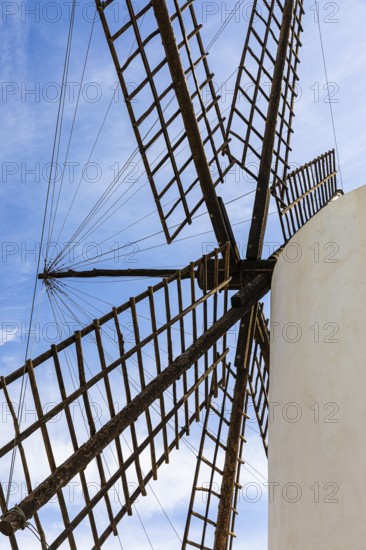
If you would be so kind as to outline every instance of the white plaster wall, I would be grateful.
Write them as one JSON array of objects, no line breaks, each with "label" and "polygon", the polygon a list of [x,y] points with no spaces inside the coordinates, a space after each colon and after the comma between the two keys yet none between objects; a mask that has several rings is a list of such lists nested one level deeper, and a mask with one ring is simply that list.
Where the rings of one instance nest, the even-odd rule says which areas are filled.
[{"label": "white plaster wall", "polygon": [[342,197],[325,208],[296,235],[287,246],[275,269],[272,287],[271,308],[271,368],[270,391],[271,410],[269,429],[269,471],[270,493],[269,516],[269,550],[366,550],[366,187],[362,187]]}]

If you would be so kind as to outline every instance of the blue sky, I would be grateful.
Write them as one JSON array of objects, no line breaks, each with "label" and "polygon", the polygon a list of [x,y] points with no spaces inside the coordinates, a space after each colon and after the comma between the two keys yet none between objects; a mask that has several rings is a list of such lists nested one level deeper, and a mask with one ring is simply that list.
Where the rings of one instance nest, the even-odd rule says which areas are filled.
[{"label": "blue sky", "polygon": [[[2,177],[0,186],[2,247],[0,330],[0,374],[5,375],[21,365],[23,360],[42,219],[57,111],[58,84],[61,80],[71,2],[2,2],[2,35],[0,51],[2,91],[1,111]],[[88,166],[88,170],[59,241],[66,242],[134,149],[135,143],[121,96],[113,100],[117,80],[100,24],[96,21],[73,135],[68,156],[68,164],[53,236],[59,235],[69,204],[93,145],[96,135],[110,103],[109,115]],[[363,53],[366,49],[364,26],[366,6],[362,0],[327,2],[323,0],[318,4],[332,98],[344,190],[348,191],[364,184],[363,165],[365,154],[364,131],[366,121],[364,64]],[[153,214],[154,202],[137,155],[122,186],[110,202],[112,207],[124,191],[128,203],[76,247],[76,254],[93,254],[94,244],[99,242],[103,253],[116,246],[125,247],[117,261],[111,257],[108,267],[180,267],[201,256],[214,242],[207,217],[200,218],[182,233],[181,238],[205,233],[168,247],[160,234],[142,243],[144,237],[160,230],[158,217]],[[297,102],[291,163],[301,164],[334,147],[334,141],[314,2],[306,2],[300,72],[300,96]],[[221,90],[221,108],[229,107],[234,78],[223,84],[238,64],[246,23],[246,10],[241,10],[211,48],[209,60],[215,83]],[[93,2],[80,2],[77,13],[65,112],[65,124],[60,159],[65,158],[68,136],[79,90],[80,77],[93,17]],[[92,295],[90,299],[96,317],[111,308],[109,304],[121,303],[151,283],[147,281],[87,283],[78,288]],[[239,548],[254,550],[264,550],[266,546],[266,498],[255,505],[244,503],[239,530],[246,534]],[[197,17],[204,22],[202,34],[205,44],[209,43],[235,2],[206,2],[196,0]],[[177,481],[173,463],[161,480],[159,497],[180,528],[184,519],[185,489],[184,482],[172,499],[165,489]],[[37,296],[36,338],[32,350],[33,356],[48,346],[45,335],[53,320],[46,297],[39,285]],[[253,184],[237,169],[218,190],[226,201],[253,190]],[[147,500],[146,521],[156,540],[155,549],[179,548],[173,532],[160,542],[159,530],[167,528],[162,517],[158,523]],[[228,209],[232,224],[248,220],[251,213],[250,197],[234,204]],[[259,442],[255,438],[248,448],[248,461],[265,477],[266,466]],[[274,250],[281,241],[277,220],[274,214],[269,219],[265,250]],[[188,449],[176,461],[176,468],[185,472],[183,479],[188,481],[194,462]],[[247,222],[235,227],[235,232],[239,247],[244,253],[249,226]],[[126,538],[126,549],[136,547],[138,524]],[[243,475],[248,482],[256,480],[247,469]],[[143,537],[138,543],[138,549],[149,548]],[[141,223],[128,228],[133,222],[141,219]],[[125,17],[122,10],[117,17]]]}]

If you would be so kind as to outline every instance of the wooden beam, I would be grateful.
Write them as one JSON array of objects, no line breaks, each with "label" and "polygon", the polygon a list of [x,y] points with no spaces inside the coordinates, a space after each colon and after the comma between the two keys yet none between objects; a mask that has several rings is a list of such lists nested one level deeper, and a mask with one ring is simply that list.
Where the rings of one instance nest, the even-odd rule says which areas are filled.
[{"label": "wooden beam", "polygon": [[282,86],[292,20],[293,16],[294,0],[286,0],[284,9],[276,61],[274,69],[273,79],[265,129],[262,153],[258,177],[258,181],[253,210],[252,221],[249,234],[247,253],[247,259],[260,259],[262,252],[270,199],[270,188],[269,188],[271,173],[271,169],[279,109],[282,90]]},{"label": "wooden beam", "polygon": [[246,285],[244,289],[243,289],[231,298],[232,307],[237,308],[241,308],[245,304],[255,305],[270,289],[271,283],[271,274],[264,273],[257,275],[253,281]]},{"label": "wooden beam", "polygon": [[272,273],[276,264],[277,260],[275,259],[270,259],[266,260],[242,260],[240,264],[240,273],[261,273],[263,272]]},{"label": "wooden beam", "polygon": [[[50,271],[39,274],[38,278],[45,281],[53,279],[80,278],[115,277],[134,277],[157,278],[168,278],[174,276],[178,270],[170,269],[154,269],[146,268],[144,269],[96,269],[81,271],[74,270],[58,271]],[[241,260],[231,274],[232,279],[229,284],[229,288],[233,290],[239,290],[242,284],[244,275],[251,274],[255,275],[259,273],[272,273],[276,263],[276,259],[270,259],[266,260]],[[215,286],[215,281],[216,260],[209,260],[207,263],[207,274],[203,268],[194,271],[194,276],[198,279],[198,283],[201,289],[204,284],[203,277],[207,275],[207,283],[209,290]],[[220,259],[219,276],[219,282],[225,279],[225,261]],[[180,279],[190,279],[190,273],[183,273]]]},{"label": "wooden beam", "polygon": [[[45,272],[38,275],[38,279],[45,280],[53,279],[76,278],[112,277],[139,277],[162,278],[173,276],[178,271],[175,269],[148,269],[96,269],[81,271],[76,271],[71,269],[66,271],[55,271]],[[189,274],[185,274],[181,278],[189,278]]]},{"label": "wooden beam", "polygon": [[223,550],[227,548],[230,534],[230,522],[233,512],[232,508],[239,454],[240,439],[242,434],[242,424],[245,419],[243,419],[245,399],[252,345],[254,336],[257,312],[257,304],[242,318],[235,360],[236,374],[229,431],[226,446],[225,462],[223,472],[223,477],[221,487],[213,550]]},{"label": "wooden beam", "polygon": [[232,234],[222,212],[223,205],[220,205],[214,186],[197,119],[181,60],[166,0],[151,0],[157,23],[174,87],[188,141],[206,205],[219,246],[231,242],[231,259],[237,261],[240,257]]}]

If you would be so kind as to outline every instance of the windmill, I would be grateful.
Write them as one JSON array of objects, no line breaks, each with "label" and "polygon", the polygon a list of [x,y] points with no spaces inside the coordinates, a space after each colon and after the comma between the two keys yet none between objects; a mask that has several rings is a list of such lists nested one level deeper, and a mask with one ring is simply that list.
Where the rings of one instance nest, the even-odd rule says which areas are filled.
[{"label": "windmill", "polygon": [[[235,547],[235,526],[241,466],[245,459],[245,432],[248,404],[251,399],[265,451],[268,451],[269,327],[260,301],[270,290],[273,270],[281,250],[263,260],[263,245],[271,193],[276,202],[285,243],[314,215],[340,193],[337,187],[335,151],[330,151],[290,173],[289,160],[303,13],[303,0],[274,0],[254,1],[228,120],[222,118],[193,2],[153,0],[137,7],[129,0],[125,1],[128,17],[123,26],[112,30],[107,8],[116,0],[95,0],[167,243],[173,242],[203,204],[207,209],[218,245],[215,250],[180,270],[102,270],[80,271],[61,269],[56,257],[39,276],[52,294],[54,282],[67,277],[144,276],[163,278],[160,282],[104,315],[1,380],[0,387],[12,419],[13,431],[1,445],[0,458],[5,461],[17,450],[29,495],[9,509],[7,496],[0,489],[1,533],[8,538],[12,550],[18,548],[17,533],[34,519],[41,547],[55,549],[65,544],[76,550],[78,526],[88,525],[93,548],[101,548],[118,530],[121,520],[126,523],[137,498],[146,495],[147,483],[158,478],[159,468],[170,461],[170,457],[194,422],[204,422],[182,547],[221,550]],[[215,190],[233,164],[237,165],[257,182],[246,259],[240,257],[225,206]],[[21,426],[10,396],[27,377],[37,418]],[[28,448],[35,441],[40,442],[48,462],[48,475],[34,488],[27,462]],[[53,420],[61,414],[69,437],[66,456],[61,464],[53,447]],[[77,478],[83,501],[76,515],[70,516],[64,490]],[[71,411],[73,403],[83,401],[89,437],[81,441]],[[50,542],[47,527],[47,511],[51,499],[55,499],[60,520],[57,536]],[[92,408],[93,396],[99,393],[110,416],[101,429],[96,426]],[[58,402],[45,413],[42,376],[58,388]],[[238,324],[239,334],[233,365],[228,359],[227,332]],[[69,354],[74,354],[78,378],[73,388],[64,373]],[[108,494],[117,482],[122,484],[123,500],[116,509]],[[101,481],[97,493],[91,496],[88,485],[89,470],[93,470]],[[123,45],[126,36],[133,35],[136,45],[130,54]],[[123,393],[124,406],[118,411],[115,406],[116,392]],[[139,80],[132,92],[127,84],[131,73]],[[138,25],[142,18],[149,20],[148,30],[143,33]],[[117,346],[110,350],[108,335],[115,333]],[[206,104],[202,98],[202,88],[209,88],[210,98]],[[168,362],[162,360],[160,346],[167,346]],[[230,161],[224,170],[220,162],[221,153]],[[257,174],[249,161],[254,157],[260,166]],[[204,486],[200,483],[202,469],[210,482]],[[106,465],[111,455],[117,460],[112,470]],[[127,339],[122,327],[129,326],[132,338]],[[103,506],[103,525],[96,519]],[[270,93],[262,84],[270,81]]]}]

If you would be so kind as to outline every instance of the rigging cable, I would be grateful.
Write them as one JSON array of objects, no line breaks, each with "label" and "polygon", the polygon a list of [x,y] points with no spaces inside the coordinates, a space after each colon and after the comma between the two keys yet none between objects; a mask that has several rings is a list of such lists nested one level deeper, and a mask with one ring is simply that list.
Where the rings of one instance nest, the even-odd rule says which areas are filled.
[{"label": "rigging cable", "polygon": [[319,4],[318,2],[315,2],[316,8],[320,42],[323,62],[327,88],[329,96],[329,103],[330,113],[333,131],[336,151],[339,170],[340,180],[341,186],[343,190],[343,180],[341,168],[340,157],[339,153],[338,140],[336,130],[334,114],[332,105],[332,101],[330,96],[328,72],[326,60],[325,51],[322,33],[320,21]]},{"label": "rigging cable", "polygon": [[[26,382],[25,378],[26,368],[30,343],[31,328],[33,324],[33,320],[35,307],[38,281],[38,274],[42,255],[43,241],[44,241],[47,212],[49,202],[51,183],[51,171],[48,183],[42,225],[39,252],[37,262],[37,268],[34,283],[28,332],[26,344],[25,356],[22,379],[19,398],[19,403],[18,416],[23,410],[26,387]],[[6,500],[6,506],[8,509],[12,482],[14,474],[16,456],[17,452],[16,437],[14,439],[11,460]],[[56,126],[52,157],[53,160],[56,147],[58,129],[61,113],[61,107],[62,95],[61,93]],[[69,27],[68,44],[69,44],[73,29],[74,15],[76,4],[76,0],[73,0],[73,9]],[[67,50],[66,54],[63,74],[62,87],[64,87],[67,70],[66,67],[69,57]],[[18,419],[19,426],[22,424],[22,413],[19,418]],[[40,296],[39,298],[39,307],[40,305]]]},{"label": "rigging cable", "polygon": [[[156,213],[156,208],[144,216],[136,221],[129,224],[129,225],[118,231],[109,237],[97,243],[99,247],[100,246],[108,241],[113,238],[141,222],[147,220],[145,219],[149,217]],[[235,202],[252,194],[257,190],[254,189],[252,190],[226,202],[226,206]],[[194,220],[208,214],[209,212],[205,211],[192,217],[192,220]],[[169,229],[172,229],[178,226],[180,224],[177,224],[170,227]],[[127,246],[126,244],[119,248],[124,248]],[[82,255],[78,255],[74,260],[80,257]],[[154,233],[152,236],[156,236],[158,233]],[[144,237],[144,239],[150,238],[151,236],[147,236],[149,237]],[[113,249],[113,253],[117,251],[117,249]],[[163,243],[164,247],[167,243]],[[172,202],[176,199],[174,199],[169,202]],[[160,230],[159,234],[163,232]]]},{"label": "rigging cable", "polygon": [[[130,158],[124,166],[115,177],[112,182],[104,192],[77,230],[71,240],[74,241],[79,231],[83,228],[94,211],[98,206],[99,203],[103,204],[102,200],[106,196],[108,196],[108,192],[112,189],[114,185],[122,175],[126,168],[132,161],[138,152],[138,148],[136,147]],[[117,86],[113,94],[102,122],[95,139],[87,161],[87,165],[89,163],[98,142],[116,95]],[[62,226],[57,241],[58,241],[62,233],[71,210],[82,182],[84,178],[82,173],[80,179]],[[50,266],[54,265],[59,257],[62,254],[62,250],[51,263]],[[129,55],[130,55],[134,46],[136,39],[134,41],[130,48]],[[145,18],[145,14],[142,18],[139,28],[141,28]],[[94,17],[93,24],[94,26],[95,19]],[[96,17],[97,11],[95,15]]]},{"label": "rigging cable", "polygon": [[42,548],[42,550],[45,548],[45,549],[49,548],[48,542],[44,540],[39,534],[37,530],[33,525],[33,524],[28,521],[25,524],[25,528],[27,528],[38,540],[41,544]]},{"label": "rigging cable", "polygon": [[239,0],[241,1],[235,3],[235,5],[228,18],[225,18],[225,20],[219,28],[218,30],[210,42],[207,47],[207,50],[211,50],[210,49],[228,25],[233,17],[236,16],[236,15],[238,11],[244,3],[245,0]]},{"label": "rigging cable", "polygon": [[97,14],[97,10],[95,8],[95,13],[93,19],[86,52],[81,78],[77,99],[75,108],[69,137],[67,147],[65,158],[63,165],[62,175],[55,208],[49,240],[53,239],[52,238],[53,232],[56,219],[57,209],[59,205],[60,197],[64,181],[65,171],[70,149],[73,134],[78,110],[80,101],[81,93],[83,85],[87,63],[89,55],[92,38]]},{"label": "rigging cable", "polygon": [[[103,205],[103,198],[105,202],[112,196],[107,194],[113,189],[113,187],[125,170],[128,165],[133,161],[138,152],[138,148],[135,149],[121,171],[119,172],[110,185],[73,235],[70,241],[74,242],[76,238],[85,226],[100,209]],[[212,47],[221,33],[236,13],[236,12],[244,0],[241,1],[235,9],[225,21],[223,22],[218,31],[210,42],[207,50]],[[50,269],[53,267],[64,257],[67,250],[63,249],[50,264],[47,269]],[[115,90],[101,127],[98,133],[97,142],[113,101],[116,90]],[[145,186],[147,182],[145,182],[138,190],[113,212],[114,214],[133,196]],[[69,214],[82,180],[82,178],[79,182],[78,186],[66,217],[67,218]],[[147,132],[143,139],[145,139],[150,133],[158,121],[158,118]],[[237,71],[236,69],[222,84],[222,86],[229,81]],[[122,196],[128,192],[138,181],[139,177],[124,193]],[[172,98],[165,107],[163,113],[167,109],[173,100]],[[65,218],[59,237],[63,231],[66,220]],[[92,151],[89,156],[90,159],[96,144],[96,141],[93,146]],[[91,232],[87,233],[82,237],[85,238]],[[224,110],[222,114],[231,107],[230,106]],[[99,221],[107,214],[105,212]],[[141,161],[141,157],[137,163],[138,165]],[[142,25],[144,18],[143,18],[140,25]],[[131,46],[130,53],[133,47],[133,45]],[[162,152],[157,158],[163,154]],[[100,225],[106,221],[105,219]],[[189,76],[193,75],[191,72]],[[116,189],[113,192],[114,195]],[[122,181],[119,185],[123,183]]]},{"label": "rigging cable", "polygon": [[66,93],[66,86],[68,77],[73,34],[75,17],[76,4],[76,0],[73,0],[68,37],[65,56],[62,80],[60,98],[57,116],[57,119],[52,152],[49,179],[50,183],[54,177],[53,183],[52,196],[49,217],[49,222],[47,244],[50,240],[50,234],[52,214],[55,194],[56,180],[58,161],[60,149],[65,103]]},{"label": "rigging cable", "polygon": [[[82,260],[73,264],[71,264],[70,268],[74,268],[96,259],[100,259],[101,256],[104,256],[114,254],[118,251],[125,248],[126,244],[110,251],[103,253],[93,257]],[[180,242],[208,234],[213,233],[213,229],[212,229],[177,239],[174,241],[175,243]],[[142,242],[164,232],[162,230],[147,236],[134,241],[134,245],[135,244]],[[152,250],[163,246],[167,246],[166,242],[155,245],[139,250],[139,252],[143,252]],[[252,218],[231,224],[233,227],[248,223],[252,221]],[[128,256],[132,252],[127,252],[118,256],[121,257]],[[268,217],[273,215],[278,214],[277,210],[268,214]],[[79,255],[75,260],[80,257]]]}]

